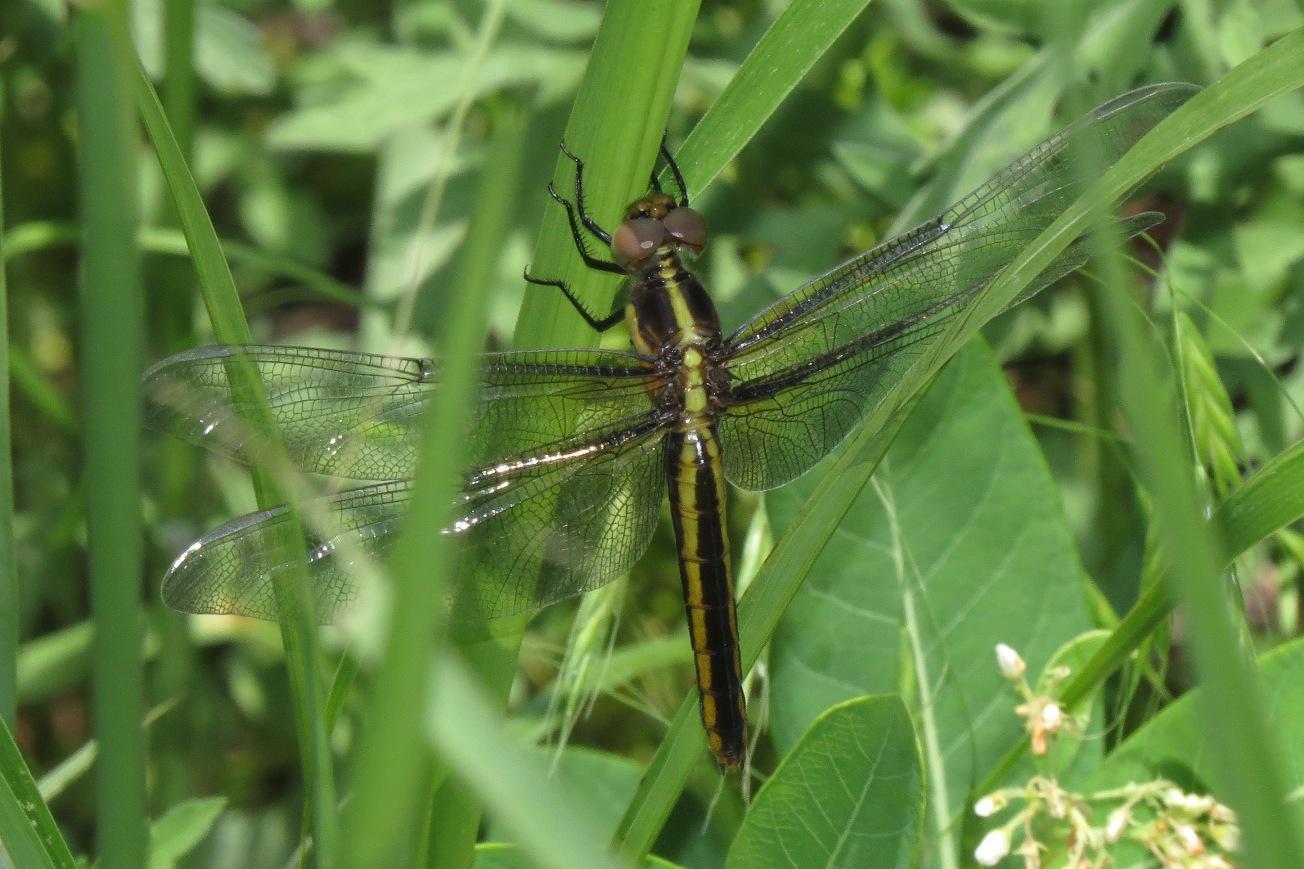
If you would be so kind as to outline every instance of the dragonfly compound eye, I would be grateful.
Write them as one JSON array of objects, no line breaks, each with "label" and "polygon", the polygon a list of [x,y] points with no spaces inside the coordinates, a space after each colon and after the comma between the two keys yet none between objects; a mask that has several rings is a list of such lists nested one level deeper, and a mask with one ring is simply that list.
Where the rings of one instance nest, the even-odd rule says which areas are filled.
[{"label": "dragonfly compound eye", "polygon": [[704,218],[696,211],[688,207],[681,206],[671,210],[662,221],[667,233],[679,242],[698,254],[705,248],[708,238],[708,230]]},{"label": "dragonfly compound eye", "polygon": [[650,218],[636,218],[624,221],[612,236],[612,253],[615,261],[623,267],[636,267],[648,258],[666,240],[666,230],[661,221]]}]

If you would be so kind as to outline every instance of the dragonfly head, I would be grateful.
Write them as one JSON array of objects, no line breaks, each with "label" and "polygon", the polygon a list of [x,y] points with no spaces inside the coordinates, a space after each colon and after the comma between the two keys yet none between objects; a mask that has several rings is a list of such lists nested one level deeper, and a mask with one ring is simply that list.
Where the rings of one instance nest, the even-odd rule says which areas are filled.
[{"label": "dragonfly head", "polygon": [[612,237],[612,254],[616,262],[630,271],[636,271],[661,247],[668,243],[697,255],[706,247],[708,233],[705,221],[699,213],[685,205],[679,205],[673,197],[667,194],[656,193],[640,198],[628,206],[623,221]]}]

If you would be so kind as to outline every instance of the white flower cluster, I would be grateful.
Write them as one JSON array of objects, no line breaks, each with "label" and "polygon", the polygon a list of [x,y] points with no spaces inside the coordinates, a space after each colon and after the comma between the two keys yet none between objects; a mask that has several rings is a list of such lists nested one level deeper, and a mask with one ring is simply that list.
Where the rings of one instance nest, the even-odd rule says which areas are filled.
[{"label": "white flower cluster", "polygon": [[[1180,866],[1192,869],[1231,869],[1230,855],[1239,847],[1239,832],[1233,812],[1210,796],[1188,793],[1164,779],[1086,794],[1073,793],[1061,787],[1055,778],[1038,775],[1019,786],[999,790],[979,798],[972,807],[977,817],[992,818],[1014,804],[1019,804],[1012,817],[985,834],[973,853],[978,865],[993,866],[1012,855],[1022,858],[1025,869],[1040,869],[1044,852],[1054,852],[1056,863],[1079,869],[1112,865],[1110,848],[1125,840],[1141,845],[1164,866]],[[1042,692],[1034,693],[1025,679],[1027,665],[1014,649],[1002,643],[996,647],[997,667],[1023,700],[1014,710],[1024,719],[1033,754],[1046,755],[1050,741],[1066,727],[1080,733],[1080,724],[1067,714],[1053,692],[1069,674],[1064,667],[1050,672],[1042,679]],[[1092,821],[1099,814],[1106,818],[1099,827]]]}]

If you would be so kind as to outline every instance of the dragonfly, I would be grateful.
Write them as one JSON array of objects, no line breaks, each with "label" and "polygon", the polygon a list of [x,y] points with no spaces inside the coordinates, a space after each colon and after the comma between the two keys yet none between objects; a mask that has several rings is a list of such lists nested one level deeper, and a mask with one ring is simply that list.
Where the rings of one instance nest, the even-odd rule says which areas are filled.
[{"label": "dragonfly", "polygon": [[[668,494],[704,729],[711,753],[722,770],[737,769],[746,759],[747,720],[726,509],[728,483],[745,490],[773,490],[808,472],[882,402],[893,385],[1021,250],[1086,189],[1088,168],[1108,165],[1195,91],[1187,84],[1145,86],[1112,99],[1033,148],[932,220],[863,252],[784,296],[727,334],[710,296],[689,266],[709,241],[706,221],[690,205],[684,178],[663,140],[661,153],[677,191],[663,192],[654,172],[649,192],[629,205],[611,233],[585,207],[584,162],[561,145],[574,165],[573,197],[547,190],[565,210],[577,252],[588,267],[623,276],[626,301],[607,316],[594,316],[563,281],[525,275],[529,282],[559,289],[595,331],[626,324],[633,348],[494,352],[479,357],[478,395],[469,414],[466,469],[445,535],[455,540],[458,566],[448,600],[454,620],[481,621],[525,613],[601,586],[628,572],[647,547]],[[404,524],[424,412],[440,387],[442,363],[438,358],[400,358],[303,346],[205,346],[170,357],[144,374],[147,425],[251,464],[260,462],[258,442],[245,421],[256,415],[255,400],[232,386],[233,363],[257,372],[284,450],[302,470],[366,483],[324,497],[315,504],[327,521],[308,526],[297,558],[281,542],[296,519],[284,505],[243,516],[204,535],[175,558],[161,584],[164,601],[176,610],[277,619],[276,582],[288,570],[306,570],[318,617],[332,622],[357,598],[359,559],[385,559]],[[1015,300],[1015,305],[1087,262],[1086,236],[1075,239]],[[1122,238],[1142,232],[1163,218],[1149,213],[1114,220]],[[610,259],[590,253],[589,238],[603,245]]]}]

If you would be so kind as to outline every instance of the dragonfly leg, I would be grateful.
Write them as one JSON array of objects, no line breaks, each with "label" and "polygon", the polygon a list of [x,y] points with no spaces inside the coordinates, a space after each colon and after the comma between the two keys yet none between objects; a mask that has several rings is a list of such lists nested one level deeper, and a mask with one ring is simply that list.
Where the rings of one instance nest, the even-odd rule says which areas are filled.
[{"label": "dragonfly leg", "polygon": [[606,244],[610,246],[612,239],[611,234],[602,228],[588,213],[585,203],[583,184],[584,163],[580,158],[570,151],[563,140],[560,145],[561,151],[575,163],[575,206],[581,221],[587,229]]},{"label": "dragonfly leg", "polygon": [[550,196],[565,208],[576,248],[588,268],[625,276],[625,270],[615,263],[595,257],[588,250],[579,221],[574,204],[560,195],[554,185],[550,182],[547,189]]},{"label": "dragonfly leg", "polygon": [[[680,194],[678,204],[682,207],[690,204],[685,181],[677,162],[669,149],[667,142],[668,136],[668,131],[663,134],[660,147],[660,153],[670,170]],[[656,189],[660,191],[659,184]]]},{"label": "dragonfly leg", "polygon": [[579,298],[575,296],[569,285],[564,280],[538,278],[532,275],[527,267],[523,275],[526,282],[535,285],[553,287],[561,290],[567,299],[589,326],[599,333],[605,332],[625,319],[623,306],[606,317],[601,319],[595,318]]}]

